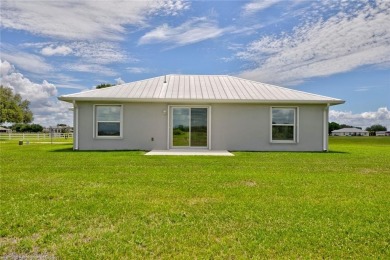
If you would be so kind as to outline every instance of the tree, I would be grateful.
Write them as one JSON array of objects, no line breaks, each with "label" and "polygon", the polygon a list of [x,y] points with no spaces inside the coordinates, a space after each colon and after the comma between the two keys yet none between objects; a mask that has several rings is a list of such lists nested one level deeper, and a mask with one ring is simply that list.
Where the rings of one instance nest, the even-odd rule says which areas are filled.
[{"label": "tree", "polygon": [[345,124],[341,124],[340,127],[343,128],[354,128],[361,129],[362,131],[362,127],[358,127]]},{"label": "tree", "polygon": [[13,131],[18,132],[24,132],[25,128],[25,124],[21,123],[17,123],[13,125],[12,124],[11,128]]},{"label": "tree", "polygon": [[37,124],[30,124],[16,123],[18,124],[14,124],[11,128],[13,131],[20,132],[41,132],[43,131],[43,127],[41,125]]},{"label": "tree", "polygon": [[334,122],[330,122],[329,125],[328,129],[328,133],[331,134],[332,131],[336,130],[341,129],[341,127],[338,123]]},{"label": "tree", "polygon": [[43,131],[43,127],[41,125],[37,124],[31,124],[30,127],[30,132],[36,132],[34,133],[41,132]]},{"label": "tree", "polygon": [[23,100],[20,94],[13,94],[12,88],[5,87],[1,85],[0,88],[0,123],[6,123],[4,122],[13,123],[28,123],[32,122],[33,118],[33,114],[29,108],[30,102],[27,100]]},{"label": "tree", "polygon": [[113,86],[115,86],[109,83],[102,83],[98,85],[97,84],[96,89],[98,89],[105,88]]},{"label": "tree", "polygon": [[374,132],[379,131],[387,131],[387,128],[386,127],[379,124],[375,124],[375,125],[370,126],[372,127],[368,127],[367,126],[366,131]]},{"label": "tree", "polygon": [[69,133],[70,131],[70,127],[68,125],[64,124],[57,124],[57,127],[61,129],[61,133]]}]

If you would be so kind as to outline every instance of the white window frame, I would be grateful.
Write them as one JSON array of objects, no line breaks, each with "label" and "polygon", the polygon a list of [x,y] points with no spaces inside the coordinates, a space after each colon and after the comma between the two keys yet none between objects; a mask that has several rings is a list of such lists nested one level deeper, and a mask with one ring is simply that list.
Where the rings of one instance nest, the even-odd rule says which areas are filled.
[{"label": "white window frame", "polygon": [[[292,144],[299,143],[299,107],[293,106],[272,106],[270,109],[270,141],[271,143]],[[273,124],[273,109],[282,109],[293,109],[294,111],[294,124]],[[293,136],[293,140],[273,140],[273,126],[293,126],[293,132],[294,130]]]},{"label": "white window frame", "polygon": [[[119,104],[94,104],[93,109],[93,138],[96,139],[123,139],[123,105]],[[100,106],[113,106],[120,107],[120,122],[119,120],[120,126],[120,135],[118,136],[99,136],[98,133],[98,123],[101,122],[97,120],[96,108]],[[106,122],[119,122],[117,121],[103,121]]]},{"label": "white window frame", "polygon": [[[211,106],[209,105],[168,105],[168,137],[167,148],[168,150],[173,149],[206,149],[211,150]],[[173,129],[172,123],[173,125],[173,115],[172,117],[173,108],[190,108],[188,109],[195,108],[207,108],[207,115],[208,119],[207,124],[208,122],[207,139],[207,147],[197,147],[189,146],[181,147],[173,146],[172,141],[173,143],[172,127]]]}]

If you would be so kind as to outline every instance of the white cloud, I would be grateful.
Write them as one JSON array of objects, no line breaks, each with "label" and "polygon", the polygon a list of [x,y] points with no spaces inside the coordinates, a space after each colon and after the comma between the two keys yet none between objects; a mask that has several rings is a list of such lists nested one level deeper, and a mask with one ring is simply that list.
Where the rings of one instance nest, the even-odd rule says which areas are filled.
[{"label": "white cloud", "polygon": [[150,72],[150,70],[146,68],[140,67],[129,67],[125,69],[128,70],[130,73],[135,74],[139,74],[146,73]]},{"label": "white cloud", "polygon": [[8,61],[23,70],[37,74],[44,75],[45,79],[50,79],[58,83],[60,88],[65,88],[84,89],[84,87],[73,83],[78,80],[72,77],[66,76],[57,71],[72,71],[94,73],[98,73],[107,76],[115,76],[119,73],[108,67],[108,64],[128,62],[137,62],[138,60],[127,55],[120,47],[117,43],[103,42],[86,42],[76,41],[63,43],[55,42],[25,43],[18,46],[26,49],[31,52],[39,52],[44,55],[48,56],[59,55],[70,56],[74,59],[69,62],[62,63],[55,68],[45,62],[45,59],[37,55],[21,51],[12,45],[4,44],[1,47],[1,58]]},{"label": "white cloud", "polygon": [[57,83],[55,84],[58,90],[60,88],[64,89],[68,89],[83,90],[88,89],[84,86],[75,84],[65,84]]},{"label": "white cloud", "polygon": [[47,36],[58,38],[76,40],[90,40],[94,39],[117,40],[123,39],[123,35],[126,30],[126,25],[137,26],[145,26],[148,14],[175,15],[184,10],[188,9],[189,3],[183,0],[145,1],[124,1],[120,0],[102,1],[90,1],[92,0],[80,1],[69,0],[57,1],[40,0],[34,1],[18,1],[2,0],[1,26],[5,28],[28,31],[32,33]]},{"label": "white cloud", "polygon": [[47,80],[49,80],[53,82],[53,84],[55,84],[57,89],[61,88],[70,89],[74,89],[83,90],[87,88],[79,82],[81,82],[81,80],[72,76],[63,74],[61,73],[52,73],[54,74],[50,74],[47,76]]},{"label": "white cloud", "polygon": [[354,91],[359,92],[366,92],[371,90],[375,88],[376,87],[368,86],[360,86],[361,87],[357,87],[355,90],[354,88]]},{"label": "white cloud", "polygon": [[42,125],[43,126],[54,126],[58,124],[65,124],[73,126],[73,112],[70,110],[72,106],[70,103],[67,103],[57,100],[57,98],[51,98],[46,104],[46,106],[41,106],[33,108],[32,109],[34,113],[34,122]]},{"label": "white cloud", "polygon": [[191,44],[209,39],[218,37],[222,35],[232,28],[219,28],[214,20],[209,20],[204,17],[196,17],[198,18],[193,18],[177,27],[170,27],[168,24],[164,24],[149,32],[142,36],[139,41],[139,44],[168,43],[173,44],[175,48],[175,46],[181,46]]},{"label": "white cloud", "polygon": [[385,126],[390,130],[390,112],[387,107],[380,107],[377,111],[371,112],[365,112],[358,114],[354,114],[350,111],[341,111],[329,110],[329,122],[336,122],[340,124],[345,124],[364,128],[371,126],[375,124],[380,124]]},{"label": "white cloud", "polygon": [[46,99],[57,94],[57,91],[54,85],[49,83],[45,79],[41,84],[37,84],[32,82],[28,79],[23,76],[23,74],[17,72],[14,66],[7,61],[1,60],[1,71],[7,72],[4,74],[2,74],[1,83],[3,85],[11,87],[15,92],[21,94],[25,98],[30,99],[31,98],[35,101],[44,103]]},{"label": "white cloud", "polygon": [[241,73],[242,77],[273,83],[296,84],[307,78],[323,76],[349,71],[364,65],[390,64],[390,29],[384,24],[390,24],[390,2],[385,1],[372,5],[368,4],[353,11],[343,11],[327,19],[322,18],[312,23],[313,17],[306,18],[311,21],[295,28],[292,34],[283,33],[277,36],[265,36],[249,44],[245,50],[237,53],[237,57],[255,64],[253,68]]},{"label": "white cloud", "polygon": [[117,85],[124,84],[125,84],[125,81],[123,80],[119,77],[120,78],[116,78],[115,81]]},{"label": "white cloud", "polygon": [[261,0],[254,0],[249,3],[245,4],[243,7],[243,11],[245,15],[252,14],[266,9],[280,2],[282,2],[282,0],[265,0],[267,1]]},{"label": "white cloud", "polygon": [[88,62],[92,63],[105,64],[123,62],[127,61],[132,62],[137,61],[133,58],[128,57],[120,48],[119,45],[111,42],[74,42],[69,44],[68,46],[74,50],[74,55],[83,59],[83,62]]},{"label": "white cloud", "polygon": [[35,83],[31,81],[22,74],[17,72],[12,64],[5,60],[1,60],[0,68],[1,74],[1,84],[11,88],[16,93],[20,94],[22,98],[30,101],[30,108],[34,115],[34,122],[45,126],[54,125],[58,123],[62,123],[71,124],[72,120],[72,113],[69,111],[70,105],[58,101],[56,97],[57,93],[57,89],[55,85],[43,79],[42,83]]},{"label": "white cloud", "polygon": [[52,66],[46,63],[43,58],[36,55],[21,51],[12,46],[8,44],[1,44],[1,60],[7,60],[11,63],[16,65],[20,68],[26,71],[38,74],[44,74],[53,70]]},{"label": "white cloud", "polygon": [[53,45],[52,45],[44,47],[41,51],[41,54],[47,56],[60,55],[65,56],[71,53],[72,53],[72,49],[67,46],[63,45],[54,47]]},{"label": "white cloud", "polygon": [[104,64],[112,63],[125,62],[137,62],[138,60],[132,57],[130,57],[121,49],[120,45],[114,42],[100,41],[72,41],[64,43],[58,42],[49,42],[27,43],[20,44],[19,46],[23,48],[40,49],[40,53],[46,56],[59,55],[64,55],[62,56],[71,55],[77,57],[82,58],[84,62]]},{"label": "white cloud", "polygon": [[167,1],[158,1],[160,6],[159,7],[159,8],[153,9],[149,12],[152,14],[159,15],[176,16],[181,12],[189,9],[190,5],[191,4],[187,1],[165,0]]},{"label": "white cloud", "polygon": [[0,76],[2,77],[7,75],[13,72],[14,72],[15,69],[14,66],[9,63],[10,62],[4,61],[4,63],[1,59],[0,68]]},{"label": "white cloud", "polygon": [[85,72],[99,74],[107,76],[116,76],[118,73],[111,69],[103,65],[98,64],[78,63],[67,63],[62,66],[63,68],[67,70],[81,72]]}]

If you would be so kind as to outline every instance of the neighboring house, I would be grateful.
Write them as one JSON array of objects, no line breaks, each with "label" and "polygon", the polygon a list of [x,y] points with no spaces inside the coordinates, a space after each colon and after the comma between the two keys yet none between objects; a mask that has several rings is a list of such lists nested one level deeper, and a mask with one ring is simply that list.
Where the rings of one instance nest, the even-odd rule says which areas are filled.
[{"label": "neighboring house", "polygon": [[369,132],[367,131],[362,130],[357,128],[343,128],[341,129],[332,131],[332,136],[369,136]]},{"label": "neighboring house", "polygon": [[343,100],[299,91],[225,75],[168,75],[100,89],[60,96],[60,100],[73,103],[74,109],[74,150],[136,150],[197,149],[243,151],[322,151],[328,149],[328,116],[329,106],[345,103]]},{"label": "neighboring house", "polygon": [[13,130],[3,127],[0,126],[0,133],[11,133],[12,131]]},{"label": "neighboring house", "polygon": [[376,131],[376,136],[390,136],[390,131]]}]

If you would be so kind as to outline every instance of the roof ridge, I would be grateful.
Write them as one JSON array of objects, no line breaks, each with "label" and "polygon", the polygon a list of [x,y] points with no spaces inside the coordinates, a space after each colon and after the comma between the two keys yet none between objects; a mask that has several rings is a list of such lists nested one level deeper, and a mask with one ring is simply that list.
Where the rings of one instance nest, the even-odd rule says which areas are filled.
[{"label": "roof ridge", "polygon": [[146,81],[148,80],[152,80],[158,78],[163,77],[166,75],[162,75],[160,76],[156,76],[151,78],[143,79],[138,80],[125,83],[118,85],[113,85],[116,86],[120,86],[124,85],[131,84],[138,82]]},{"label": "roof ridge", "polygon": [[164,76],[230,76],[227,74],[185,74],[174,73],[170,74],[165,74],[162,76],[166,75]]}]

